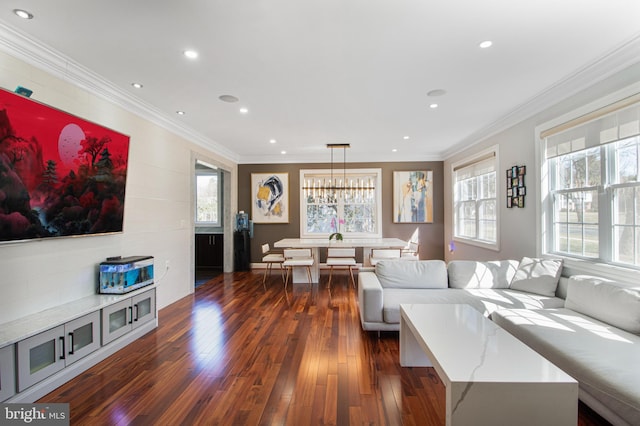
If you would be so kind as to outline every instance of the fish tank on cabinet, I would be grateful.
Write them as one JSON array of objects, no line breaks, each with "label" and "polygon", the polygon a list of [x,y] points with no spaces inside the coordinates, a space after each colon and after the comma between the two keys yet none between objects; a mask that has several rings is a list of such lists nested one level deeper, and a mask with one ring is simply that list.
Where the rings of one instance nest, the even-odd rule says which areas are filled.
[{"label": "fish tank on cabinet", "polygon": [[99,268],[99,293],[104,294],[123,294],[154,283],[154,258],[151,256],[131,256],[129,257],[108,258],[105,262],[100,263]]}]

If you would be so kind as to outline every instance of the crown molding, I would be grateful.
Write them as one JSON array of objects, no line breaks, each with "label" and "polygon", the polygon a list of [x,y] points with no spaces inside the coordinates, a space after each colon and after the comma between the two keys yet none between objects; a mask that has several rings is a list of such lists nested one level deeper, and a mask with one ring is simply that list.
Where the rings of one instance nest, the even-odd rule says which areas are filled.
[{"label": "crown molding", "polygon": [[171,117],[149,104],[119,88],[100,75],[67,57],[46,44],[30,38],[21,32],[0,21],[0,50],[69,83],[81,88],[179,136],[202,147],[213,151],[217,154],[233,162],[238,163],[238,155],[225,147]]},{"label": "crown molding", "polygon": [[489,138],[535,115],[605,79],[627,68],[640,62],[640,32],[607,53],[574,72],[518,106],[489,125],[471,134],[442,153],[443,159],[448,159]]}]

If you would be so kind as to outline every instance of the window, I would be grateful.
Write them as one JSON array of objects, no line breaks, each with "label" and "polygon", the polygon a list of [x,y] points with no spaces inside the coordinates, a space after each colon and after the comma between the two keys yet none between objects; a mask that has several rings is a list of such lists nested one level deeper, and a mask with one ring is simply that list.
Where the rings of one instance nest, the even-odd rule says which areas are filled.
[{"label": "window", "polygon": [[453,165],[454,199],[454,237],[474,244],[497,248],[498,234],[498,222],[496,184],[497,146],[483,153],[478,156]]},{"label": "window", "polygon": [[[381,169],[348,169],[342,174],[342,170],[333,176],[335,184],[331,185],[331,170],[300,170],[300,177],[300,211],[301,215],[300,230],[301,237],[326,237],[335,232],[341,232],[345,238],[354,237],[381,237],[381,199],[380,195],[381,181]],[[345,186],[347,190],[326,190],[332,186]]]},{"label": "window", "polygon": [[201,169],[196,169],[196,223],[205,223],[211,225],[220,225],[220,175],[217,170],[207,169],[203,168]]},{"label": "window", "polygon": [[606,111],[594,111],[589,121],[583,118],[542,133],[545,156],[543,167],[543,216],[548,219],[542,223],[546,230],[543,242],[545,252],[597,262],[636,267],[640,267],[640,180],[638,174],[640,158],[640,103],[629,105],[608,107]]}]

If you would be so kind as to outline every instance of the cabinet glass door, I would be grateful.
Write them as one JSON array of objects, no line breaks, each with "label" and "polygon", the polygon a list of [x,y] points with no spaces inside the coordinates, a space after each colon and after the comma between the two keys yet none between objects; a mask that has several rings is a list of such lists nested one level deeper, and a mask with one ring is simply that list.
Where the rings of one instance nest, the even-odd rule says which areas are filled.
[{"label": "cabinet glass door", "polygon": [[74,362],[99,348],[100,344],[99,333],[100,316],[99,312],[94,312],[79,318],[65,324],[65,334],[68,340],[67,347],[66,364],[68,365]]},{"label": "cabinet glass door", "polygon": [[23,340],[17,343],[18,361],[18,382],[19,392],[23,390],[63,368],[65,364],[65,355],[64,326],[59,326],[47,331]]},{"label": "cabinet glass door", "polygon": [[155,305],[155,290],[152,289],[136,296],[132,297],[133,311],[134,316],[133,319],[133,329],[156,318]]},{"label": "cabinet glass door", "polygon": [[106,344],[129,332],[132,328],[131,323],[131,299],[128,298],[102,309],[102,345]]},{"label": "cabinet glass door", "polygon": [[111,333],[116,331],[126,326],[128,321],[128,314],[127,316],[128,307],[124,307],[124,308],[109,314],[109,332]]}]

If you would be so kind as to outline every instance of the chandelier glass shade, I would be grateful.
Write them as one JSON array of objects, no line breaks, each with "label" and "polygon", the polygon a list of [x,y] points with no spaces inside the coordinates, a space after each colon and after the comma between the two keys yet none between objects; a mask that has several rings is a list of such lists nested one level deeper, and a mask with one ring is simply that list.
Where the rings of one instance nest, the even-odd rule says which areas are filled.
[{"label": "chandelier glass shade", "polygon": [[[375,186],[374,181],[371,177],[352,174],[347,174],[346,163],[346,149],[351,146],[348,144],[327,144],[327,147],[331,149],[331,168],[329,176],[325,175],[312,176],[304,179],[302,188],[304,197],[306,198],[308,203],[334,204],[340,201],[347,202],[365,202],[375,196]],[[334,162],[334,149],[343,149],[343,155],[342,168],[336,170],[336,165]]]}]

